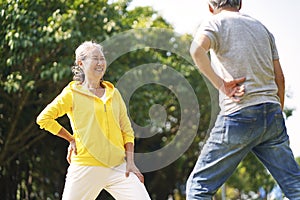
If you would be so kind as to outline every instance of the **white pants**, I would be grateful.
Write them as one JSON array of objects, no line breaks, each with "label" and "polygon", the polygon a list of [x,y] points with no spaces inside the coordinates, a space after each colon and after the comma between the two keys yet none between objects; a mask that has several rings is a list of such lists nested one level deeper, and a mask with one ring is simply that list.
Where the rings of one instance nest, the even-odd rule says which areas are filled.
[{"label": "white pants", "polygon": [[86,166],[70,165],[67,172],[65,186],[62,199],[65,200],[92,200],[96,199],[100,192],[104,189],[112,195],[115,199],[120,200],[150,200],[149,195],[143,183],[141,183],[137,176],[131,172],[128,178],[125,175],[126,167],[126,163],[114,168],[109,168],[97,166]]}]

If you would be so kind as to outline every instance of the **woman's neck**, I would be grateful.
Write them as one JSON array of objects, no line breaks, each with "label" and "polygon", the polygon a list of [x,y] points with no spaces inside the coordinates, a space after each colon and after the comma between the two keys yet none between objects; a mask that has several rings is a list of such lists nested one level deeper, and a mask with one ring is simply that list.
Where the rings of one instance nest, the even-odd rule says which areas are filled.
[{"label": "woman's neck", "polygon": [[100,82],[101,81],[87,81],[85,80],[82,84],[82,86],[86,87],[88,89],[98,89],[102,88]]}]

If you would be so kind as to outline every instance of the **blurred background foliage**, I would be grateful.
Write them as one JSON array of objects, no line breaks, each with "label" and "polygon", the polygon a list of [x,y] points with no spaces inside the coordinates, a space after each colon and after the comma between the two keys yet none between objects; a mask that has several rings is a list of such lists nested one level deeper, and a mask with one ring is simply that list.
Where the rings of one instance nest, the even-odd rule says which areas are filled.
[{"label": "blurred background foliage", "polygon": [[[36,116],[62,89],[72,79],[71,68],[74,62],[74,49],[85,40],[93,40],[101,43],[125,31],[156,27],[173,31],[173,27],[150,7],[137,7],[129,10],[130,1],[122,0],[110,2],[106,0],[6,0],[0,0],[0,46],[0,195],[0,199],[60,199],[68,165],[66,159],[67,142],[39,129],[35,122]],[[191,62],[190,58],[180,56],[180,52],[187,56],[191,35],[179,35],[175,33],[168,38],[172,46],[178,48],[170,50],[145,47],[127,53],[110,62],[105,78],[115,84],[128,71],[138,66],[149,63],[157,63],[171,67],[181,74],[187,80],[194,90],[199,104],[200,121],[197,125],[197,134],[187,151],[171,164],[161,169],[144,174],[147,187],[152,199],[163,200],[172,195],[177,199],[184,199],[185,182],[196,161],[198,154],[217,111],[215,101],[217,93],[198,72]],[[177,98],[170,89],[154,84],[147,84],[135,91],[130,100],[128,111],[133,122],[142,126],[150,124],[149,111],[152,106],[159,104],[166,110],[166,123],[156,127],[159,133],[149,139],[136,139],[136,152],[150,152],[164,147],[175,137],[180,125],[180,104]],[[256,191],[262,186],[269,191],[274,184],[274,180],[251,153],[239,166],[235,173],[226,183],[227,192],[231,199],[239,199],[241,194]],[[67,117],[58,119],[67,129],[71,130]],[[110,195],[103,191],[97,199],[111,199]],[[113,49],[106,48],[104,43],[105,56],[113,56]],[[220,200],[220,190],[215,198]],[[293,113],[288,109],[288,116]],[[155,34],[150,37],[161,37]],[[158,76],[163,72],[157,71]]]}]

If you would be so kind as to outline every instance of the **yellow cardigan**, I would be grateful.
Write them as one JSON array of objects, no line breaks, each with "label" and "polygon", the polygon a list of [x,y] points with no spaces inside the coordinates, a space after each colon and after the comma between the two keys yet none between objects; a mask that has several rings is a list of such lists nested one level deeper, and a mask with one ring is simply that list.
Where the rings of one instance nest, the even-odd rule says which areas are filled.
[{"label": "yellow cardigan", "polygon": [[40,128],[48,131],[55,135],[59,132],[62,127],[57,121],[57,118],[67,114],[70,120],[71,125],[76,143],[77,151],[77,155],[73,154],[71,159],[73,163],[80,165],[97,166],[103,166],[107,167],[116,166],[123,163],[125,160],[125,150],[124,145],[129,142],[134,143],[134,133],[129,119],[127,113],[127,109],[119,91],[108,81],[104,81],[106,93],[106,102],[104,102],[99,98],[84,88],[76,82],[72,81],[62,91],[39,115],[36,121]]}]

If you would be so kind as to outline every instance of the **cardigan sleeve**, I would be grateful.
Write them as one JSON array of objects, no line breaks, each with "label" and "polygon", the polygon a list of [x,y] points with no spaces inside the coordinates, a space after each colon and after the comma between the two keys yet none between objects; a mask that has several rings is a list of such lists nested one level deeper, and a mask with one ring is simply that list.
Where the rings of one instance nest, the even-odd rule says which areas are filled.
[{"label": "cardigan sleeve", "polygon": [[55,135],[59,132],[62,127],[62,125],[60,125],[56,119],[70,112],[72,108],[73,101],[72,92],[69,85],[63,89],[63,90],[51,103],[47,105],[44,109],[38,116],[36,120],[36,122],[42,130],[43,129],[44,129]]},{"label": "cardigan sleeve", "polygon": [[134,143],[134,132],[132,128],[130,120],[128,115],[126,106],[124,101],[120,93],[116,88],[115,91],[115,92],[119,99],[118,100],[118,101],[120,105],[120,126],[123,138],[124,144],[129,143]]}]

